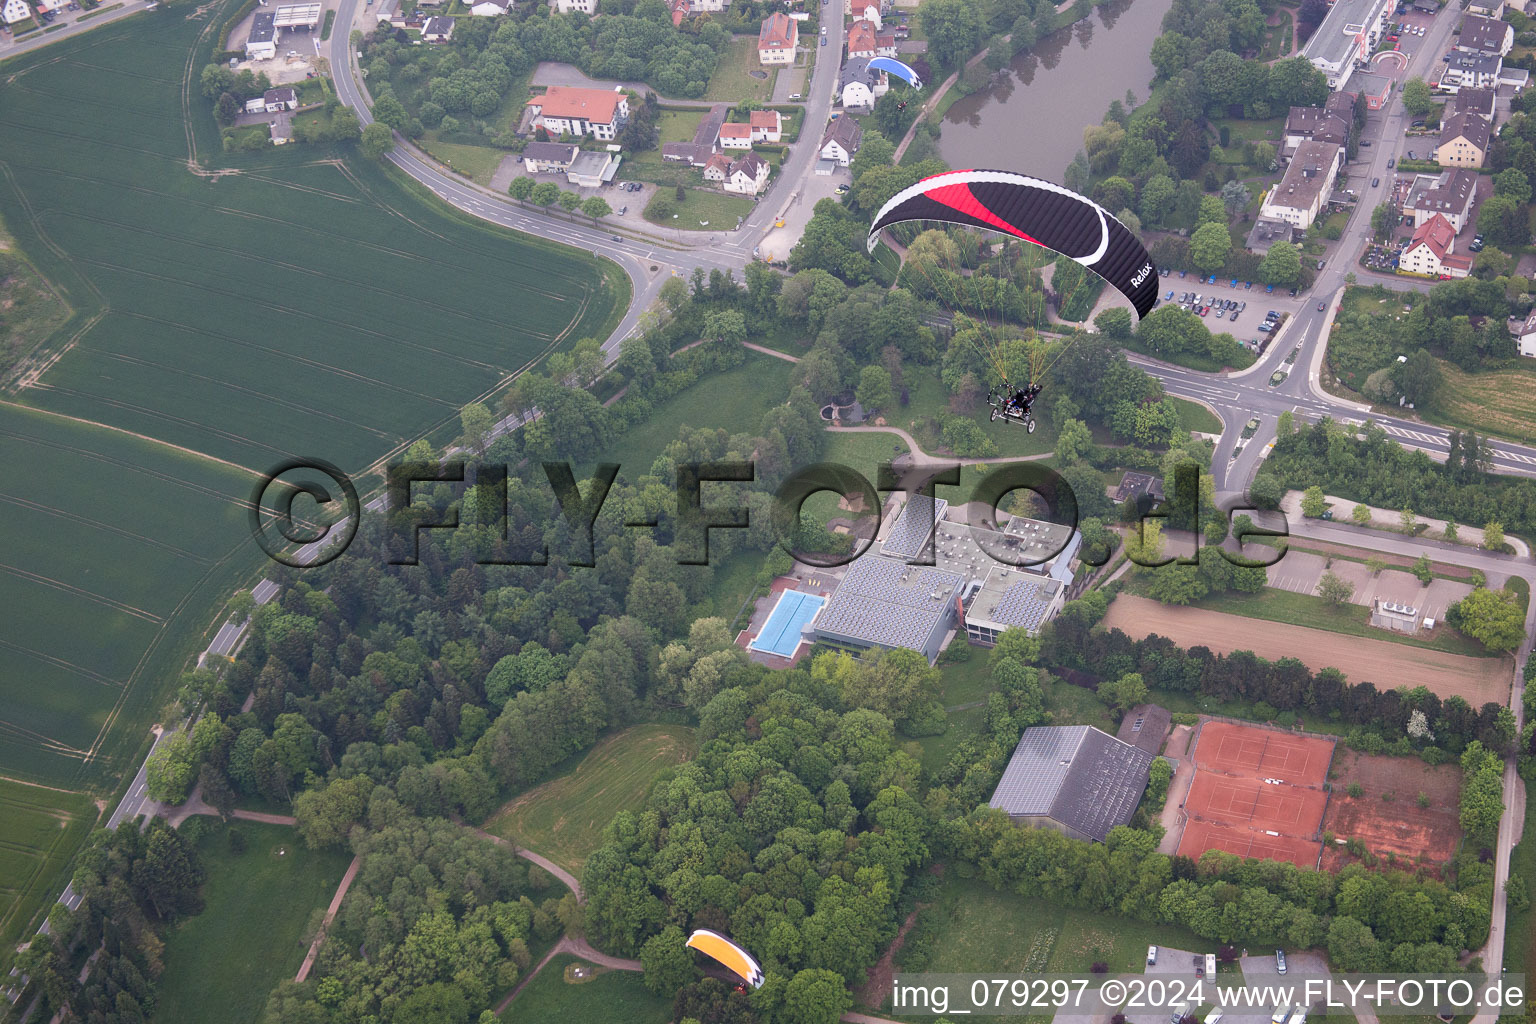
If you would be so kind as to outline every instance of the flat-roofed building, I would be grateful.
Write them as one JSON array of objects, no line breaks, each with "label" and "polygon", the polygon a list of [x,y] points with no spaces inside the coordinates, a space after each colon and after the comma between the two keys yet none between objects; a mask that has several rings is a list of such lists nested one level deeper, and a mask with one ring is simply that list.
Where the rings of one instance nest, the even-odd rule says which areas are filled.
[{"label": "flat-roofed building", "polygon": [[1335,0],[1323,20],[1307,43],[1302,55],[1324,74],[1331,90],[1342,89],[1356,69],[1356,63],[1365,61],[1382,37],[1392,5],[1390,0]]},{"label": "flat-roofed building", "polygon": [[276,30],[274,26],[275,12],[268,10],[258,10],[253,17],[252,27],[245,46],[246,58],[252,60],[266,60],[276,58]]},{"label": "flat-roofed building", "polygon": [[323,11],[323,5],[318,2],[279,6],[275,11],[274,26],[281,29],[313,28],[319,24]]}]

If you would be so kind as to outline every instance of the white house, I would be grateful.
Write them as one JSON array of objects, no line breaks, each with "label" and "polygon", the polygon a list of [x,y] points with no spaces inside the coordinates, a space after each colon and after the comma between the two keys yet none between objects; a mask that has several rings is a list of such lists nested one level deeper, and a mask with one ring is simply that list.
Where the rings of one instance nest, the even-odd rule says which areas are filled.
[{"label": "white house", "polygon": [[615,152],[584,150],[577,153],[566,173],[568,182],[579,187],[596,188],[611,182],[622,159],[621,155]]},{"label": "white house", "polygon": [[520,155],[526,170],[531,174],[564,172],[569,169],[579,150],[578,145],[535,141],[527,144]]},{"label": "white house", "polygon": [[768,179],[769,169],[767,162],[755,153],[748,153],[730,165],[723,186],[726,191],[748,195],[757,195]]},{"label": "white house", "polygon": [[1504,0],[1470,0],[1465,9],[1470,13],[1498,20],[1502,18],[1506,4]]},{"label": "white house", "polygon": [[850,117],[840,117],[830,125],[823,137],[819,153],[821,158],[845,167],[849,165],[853,156],[857,151],[862,141],[862,128]]},{"label": "white house", "polygon": [[720,126],[718,140],[722,149],[750,149],[753,141],[752,136],[752,128],[750,124],[726,123]]},{"label": "white house", "polygon": [[511,6],[511,0],[477,0],[470,8],[471,13],[477,16],[492,17],[507,13]]},{"label": "white house", "polygon": [[714,153],[708,159],[702,172],[704,180],[710,182],[724,182],[733,161],[722,153]]},{"label": "white house", "polygon": [[3,11],[4,22],[8,25],[16,24],[32,17],[32,12],[25,0],[5,0]]},{"label": "white house", "polygon": [[422,40],[429,43],[436,43],[447,42],[451,37],[453,30],[455,18],[439,16],[428,19],[423,26],[421,33]]},{"label": "white house", "polygon": [[560,13],[578,12],[590,15],[594,13],[596,5],[595,0],[550,0],[550,7]]},{"label": "white house", "polygon": [[1416,230],[1408,246],[1401,255],[1399,271],[1438,277],[1467,277],[1471,263],[1470,258],[1454,255],[1455,230],[1444,216],[1435,214]]},{"label": "white house", "polygon": [[850,58],[839,71],[839,102],[845,108],[872,108],[877,99],[889,92],[889,76],[883,71],[870,73],[868,66],[870,58]]},{"label": "white house", "polygon": [[1285,222],[1299,229],[1307,229],[1327,202],[1341,161],[1343,150],[1338,144],[1304,140],[1298,147],[1280,182],[1265,199],[1260,210],[1261,217]]},{"label": "white house", "polygon": [[262,98],[263,110],[268,113],[294,110],[299,105],[295,89],[291,87],[277,87],[265,91]]},{"label": "white house", "polygon": [[1456,169],[1437,175],[1419,175],[1415,177],[1403,206],[1404,213],[1413,215],[1415,227],[1421,227],[1436,214],[1443,216],[1458,234],[1466,227],[1470,217],[1478,176],[1475,172],[1467,169]]},{"label": "white house", "polygon": [[782,12],[777,12],[764,20],[760,29],[758,48],[760,64],[767,66],[793,64],[798,38],[798,24]]},{"label": "white house", "polygon": [[602,140],[612,140],[627,121],[629,113],[626,95],[617,90],[605,90],[558,86],[550,86],[544,95],[530,99],[528,106],[533,109],[535,123],[552,135],[590,135]]},{"label": "white house", "polygon": [[1493,89],[1497,87],[1502,67],[1502,58],[1496,55],[1453,51],[1440,80],[1439,85],[1443,90],[1454,93],[1463,88]]},{"label": "white house", "polygon": [[756,143],[777,143],[781,141],[783,128],[781,115],[778,111],[770,110],[762,110],[750,112],[749,125],[751,132],[751,142]]},{"label": "white house", "polygon": [[1536,358],[1536,310],[1533,310],[1524,321],[1517,333],[1517,342],[1520,355],[1531,358]]}]

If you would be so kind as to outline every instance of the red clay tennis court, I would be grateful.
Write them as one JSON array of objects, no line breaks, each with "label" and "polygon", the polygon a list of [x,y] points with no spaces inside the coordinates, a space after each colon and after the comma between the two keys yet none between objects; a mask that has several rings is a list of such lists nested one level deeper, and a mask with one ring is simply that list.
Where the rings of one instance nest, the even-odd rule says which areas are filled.
[{"label": "red clay tennis court", "polygon": [[1207,721],[1202,726],[1192,756],[1196,771],[1184,805],[1186,821],[1177,852],[1196,859],[1207,850],[1217,849],[1244,857],[1288,861],[1304,867],[1316,867],[1320,850],[1319,832],[1328,798],[1323,785],[1332,755],[1333,741],[1231,723]]},{"label": "red clay tennis court", "polygon": [[1216,849],[1245,858],[1267,859],[1292,863],[1304,868],[1317,868],[1320,842],[1285,836],[1272,836],[1262,832],[1191,820],[1186,826],[1178,853],[1196,858],[1207,850]]},{"label": "red clay tennis court", "polygon": [[1333,750],[1333,741],[1228,722],[1207,721],[1202,726],[1194,759],[1202,768],[1236,774],[1250,774],[1262,778],[1278,778],[1287,783],[1302,785],[1320,785],[1325,782]]}]

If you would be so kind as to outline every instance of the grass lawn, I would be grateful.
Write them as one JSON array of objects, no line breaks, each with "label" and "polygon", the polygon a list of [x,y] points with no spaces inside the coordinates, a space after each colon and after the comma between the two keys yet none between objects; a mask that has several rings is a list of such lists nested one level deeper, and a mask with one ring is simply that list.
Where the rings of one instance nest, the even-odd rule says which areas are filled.
[{"label": "grass lawn", "polygon": [[[1192,603],[1191,607],[1203,608],[1246,617],[1290,624],[1378,640],[1383,640],[1470,657],[1494,657],[1481,644],[1447,628],[1438,637],[1427,639],[1369,626],[1370,608],[1354,604],[1333,605],[1318,596],[1267,587],[1256,595],[1230,591],[1211,595]],[[1127,581],[1127,590],[1145,595],[1144,576],[1134,575]]]},{"label": "grass lawn", "polygon": [[[702,98],[706,100],[735,103],[750,100],[765,102],[770,98],[778,68],[764,68],[759,64],[756,36],[740,35],[733,37],[731,48],[720,57],[715,72],[711,76]],[[751,76],[751,71],[766,72],[765,79]]]},{"label": "grass lawn", "polygon": [[1192,401],[1176,397],[1171,399],[1178,408],[1181,428],[1189,431],[1218,434],[1222,431],[1221,420],[1204,406]]},{"label": "grass lawn", "polygon": [[[888,422],[908,429],[929,454],[939,454],[934,450],[940,443],[935,426],[926,423],[948,413],[950,395],[934,367],[910,366],[903,371],[903,383],[909,394],[909,406],[891,409],[886,417]],[[1037,420],[1037,430],[1031,434],[1016,424],[989,420],[989,410],[984,405],[977,411],[967,414],[996,446],[998,457],[1041,454],[1052,451],[1057,435],[1056,426],[1047,419]]]},{"label": "grass lawn", "polygon": [[638,810],[655,778],[665,769],[692,756],[693,730],[682,726],[649,724],[635,726],[606,738],[588,752],[571,772],[542,784],[512,800],[485,824],[486,830],[546,856],[577,874],[587,856],[600,845],[602,831],[620,810]]},{"label": "grass lawn", "polygon": [[[641,973],[596,969],[579,958],[563,954],[551,960],[508,1009],[501,1019],[518,1024],[608,1024],[613,1021],[623,1021],[627,1024],[666,1024],[671,1019],[672,997],[654,995],[644,986]],[[600,972],[586,981],[572,985],[565,979],[565,968],[573,963]]]},{"label": "grass lawn", "polygon": [[661,109],[657,120],[660,144],[672,142],[691,142],[706,112],[702,109]]},{"label": "grass lawn", "polygon": [[1213,944],[1178,926],[1146,923],[1122,917],[1072,909],[994,889],[977,879],[947,878],[935,907],[940,927],[934,955],[926,970],[935,973],[1006,972],[1012,974],[1043,973],[1086,973],[1094,961],[1105,961],[1111,973],[1143,971],[1147,946],[1154,944],[1199,951],[1211,950]]},{"label": "grass lawn", "polygon": [[724,618],[728,626],[754,588],[756,574],[763,565],[764,555],[755,551],[736,551],[722,562],[711,565],[711,580],[708,599],[711,609],[699,609],[699,614],[705,616],[712,615]]},{"label": "grass lawn", "polygon": [[[688,230],[733,230],[739,219],[751,212],[755,205],[751,199],[710,189],[687,188],[682,203],[676,201],[674,192],[664,189],[656,191],[643,214],[647,220],[660,226]],[[672,204],[672,216],[661,217],[657,212],[659,196]]]},{"label": "grass lawn", "polygon": [[1536,433],[1536,370],[1519,367],[1469,374],[1447,360],[1437,360],[1445,381],[1437,399],[1436,418],[1447,424],[1467,427],[1482,433],[1491,433],[1528,443]]},{"label": "grass lawn", "polygon": [[622,475],[631,481],[646,474],[667,445],[678,438],[681,426],[726,428],[729,432],[756,431],[766,412],[787,399],[793,363],[748,350],[746,361],[741,365],[703,379],[654,410],[648,420],[624,433],[620,439],[589,463],[586,470],[598,462],[618,462]]},{"label": "grass lawn", "polygon": [[991,649],[967,646],[963,638],[957,638],[951,649],[959,648],[969,653],[965,661],[943,661],[938,666],[941,672],[941,700],[945,706],[952,706],[984,700],[994,688],[990,667]]},{"label": "grass lawn", "polygon": [[[1513,973],[1532,974],[1536,967],[1536,910],[1528,908],[1517,912],[1511,906],[1507,914],[1504,953],[1504,968]],[[1524,827],[1520,843],[1515,846],[1510,856],[1510,876],[1520,875],[1525,881],[1527,892],[1536,891],[1536,800],[1527,799]]]},{"label": "grass lawn", "polygon": [[424,137],[421,141],[422,148],[455,171],[468,175],[473,181],[483,186],[489,186],[492,176],[508,153],[495,148],[443,142]]},{"label": "grass lawn", "polygon": [[89,795],[33,786],[0,778],[0,820],[5,821],[5,839],[0,845],[0,948],[9,952],[34,925],[35,919],[48,903],[61,870],[97,819],[97,811]]},{"label": "grass lawn", "polygon": [[1218,130],[1223,127],[1228,128],[1230,144],[1239,147],[1243,142],[1250,141],[1256,142],[1267,141],[1277,145],[1283,137],[1285,117],[1273,117],[1266,119],[1223,119],[1213,122]]},{"label": "grass lawn", "polygon": [[311,851],[290,827],[241,821],[232,827],[248,842],[243,854],[232,852],[228,830],[220,828],[204,838],[199,847],[208,873],[202,892],[206,906],[202,913],[172,928],[166,937],[165,972],[160,979],[157,1021],[209,1020],[229,1024],[253,1024],[260,1016],[269,992],[281,980],[292,978],[302,962],[316,914],[324,911],[351,858],[342,850]]},{"label": "grass lawn", "polygon": [[[829,431],[823,451],[822,460],[836,463],[860,472],[873,484],[877,479],[877,466],[909,450],[897,435],[886,433],[856,433]],[[944,496],[947,489],[940,487],[940,496]]]}]

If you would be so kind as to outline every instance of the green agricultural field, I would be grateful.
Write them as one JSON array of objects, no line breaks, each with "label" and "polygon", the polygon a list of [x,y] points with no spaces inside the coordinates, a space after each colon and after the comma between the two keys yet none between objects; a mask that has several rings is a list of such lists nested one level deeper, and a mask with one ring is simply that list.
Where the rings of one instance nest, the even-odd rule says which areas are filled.
[{"label": "green agricultural field", "polygon": [[[505,1021],[520,1024],[608,1024],[613,1021],[623,1021],[627,1024],[666,1024],[671,1018],[672,998],[655,996],[646,989],[639,973],[594,968],[582,960],[563,954],[552,959],[500,1018]],[[566,967],[576,965],[601,972],[588,980],[574,985],[565,979]]]},{"label": "green agricultural field", "polygon": [[[256,1024],[270,992],[279,981],[292,978],[303,961],[310,932],[328,904],[351,858],[341,850],[310,850],[290,827],[237,821],[229,830],[218,826],[198,845],[208,874],[202,889],[204,912],[173,927],[166,937],[165,971],[159,982],[159,1004],[155,1020],[165,1022],[202,1020],[233,1024]],[[230,831],[238,832],[246,841],[245,851],[235,854],[230,842]]]},{"label": "green agricultural field", "polygon": [[546,856],[577,873],[588,855],[600,845],[602,831],[619,811],[639,809],[657,774],[692,756],[693,730],[683,726],[639,725],[613,735],[588,752],[571,772],[545,783],[514,799],[487,823],[486,830]]},{"label": "green agricultural field", "polygon": [[[402,184],[403,178],[345,149],[298,147],[227,157],[194,81],[184,107],[182,88],[208,58],[221,13],[187,7],[159,17],[135,17],[7,62],[0,98],[0,210],[15,245],[75,312],[36,352],[56,361],[26,387],[0,394],[0,505],[7,517],[7,545],[0,566],[0,775],[116,798],[150,742],[149,728],[191,657],[203,648],[222,601],[266,564],[249,536],[245,507],[259,476],[280,459],[312,454],[352,470],[368,467],[423,434],[443,442],[457,432],[457,408],[497,390],[520,368],[583,337],[607,337],[628,300],[628,280],[618,268],[579,252],[486,226]],[[0,892],[17,907],[15,930],[33,927],[79,837],[74,832],[40,872],[24,858],[0,855]]]},{"label": "green agricultural field", "polygon": [[98,815],[89,795],[39,787],[0,778],[0,819],[5,822],[5,837],[0,839],[0,948],[10,950],[22,939],[32,921],[52,895],[48,885],[89,832]]},{"label": "green agricultural field", "polygon": [[[498,390],[513,373],[552,348],[606,332],[629,296],[622,272],[583,253],[450,216],[396,187],[385,169],[348,151],[326,154],[300,146],[226,157],[218,148],[216,128],[195,88],[183,110],[183,77],[196,72],[209,52],[217,16],[130,19],[6,64],[12,77],[0,105],[0,153],[7,155],[0,210],[23,248],[78,307],[101,315],[23,401],[134,431],[259,470],[295,452],[318,455],[350,470],[368,465],[436,429],[451,430],[460,405]],[[233,161],[216,176],[201,170]]]},{"label": "green agricultural field", "polygon": [[0,625],[0,773],[51,784],[112,786],[131,769],[148,736],[145,716],[153,711],[176,670],[160,655],[173,655],[199,635],[235,576],[259,565],[259,552],[250,541],[246,505],[255,483],[255,476],[147,441],[11,405],[0,405],[0,504],[7,521],[7,546],[0,563],[0,602],[8,611]]}]

